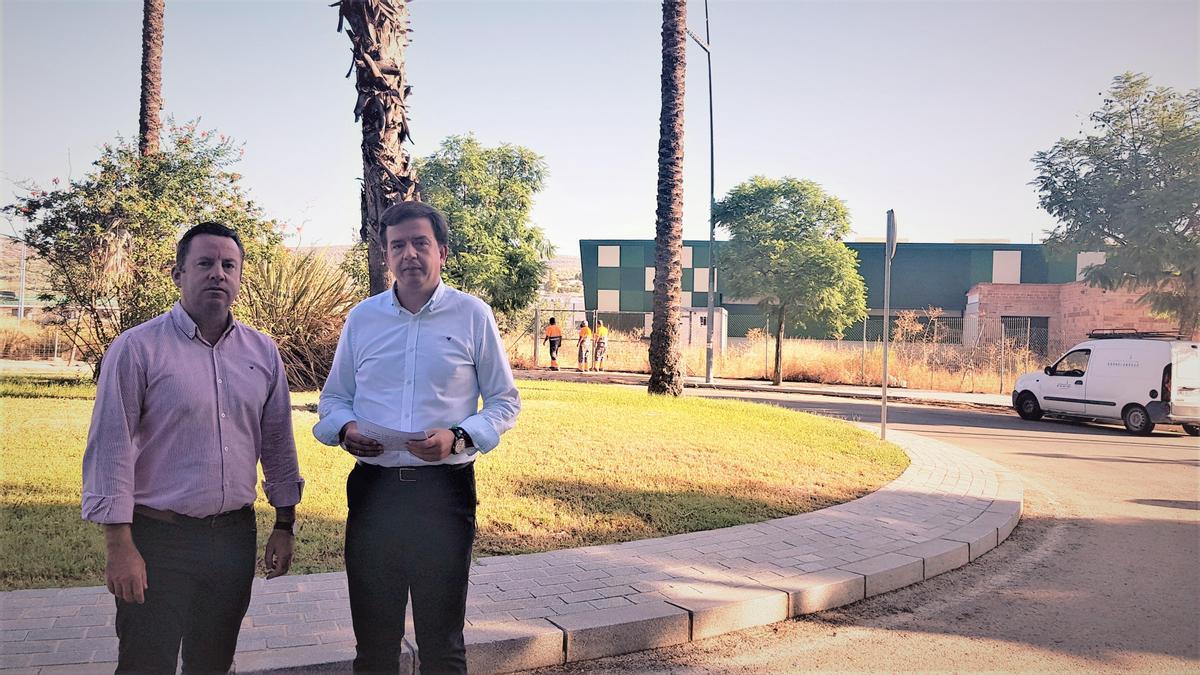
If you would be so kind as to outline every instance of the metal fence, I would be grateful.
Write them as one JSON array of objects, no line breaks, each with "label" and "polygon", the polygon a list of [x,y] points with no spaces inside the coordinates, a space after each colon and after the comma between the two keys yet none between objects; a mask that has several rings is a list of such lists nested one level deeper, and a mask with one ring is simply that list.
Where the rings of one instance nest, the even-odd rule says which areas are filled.
[{"label": "metal fence", "polygon": [[61,359],[73,362],[78,353],[66,334],[52,326],[44,326],[36,322],[26,319],[18,325],[16,321],[7,321],[0,325],[0,359],[17,360],[56,360]]},{"label": "metal fence", "polygon": [[[921,389],[1006,393],[1017,376],[1046,366],[1075,344],[1060,344],[1052,340],[1045,317],[1006,317],[988,322],[913,312],[901,312],[889,322],[890,357],[889,378],[891,386]],[[784,380],[879,386],[882,378],[882,343],[884,327],[882,317],[875,316],[856,325],[839,340],[786,338],[783,345],[782,369]],[[563,327],[564,339],[560,365],[574,366],[579,321],[586,320],[593,328],[598,317],[611,327],[605,369],[648,373],[649,322],[645,313],[613,313],[545,308],[538,310],[527,334],[538,340],[525,340],[511,353],[517,366],[544,367],[550,362],[540,338],[551,315]],[[729,315],[729,334],[746,336],[729,339],[729,347],[713,359],[716,377],[770,379],[774,372],[776,347],[773,326],[760,315]],[[705,333],[702,312],[684,309],[680,327],[684,369],[689,375],[704,373]]]}]

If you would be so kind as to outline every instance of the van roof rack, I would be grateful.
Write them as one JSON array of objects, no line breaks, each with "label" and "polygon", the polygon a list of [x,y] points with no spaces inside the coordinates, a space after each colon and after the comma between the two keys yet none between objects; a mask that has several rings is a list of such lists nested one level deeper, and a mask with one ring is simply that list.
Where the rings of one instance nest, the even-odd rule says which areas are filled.
[{"label": "van roof rack", "polygon": [[1176,332],[1164,331],[1141,331],[1130,328],[1112,328],[1110,329],[1094,329],[1088,333],[1088,338],[1093,339],[1165,339],[1182,340],[1187,337]]}]

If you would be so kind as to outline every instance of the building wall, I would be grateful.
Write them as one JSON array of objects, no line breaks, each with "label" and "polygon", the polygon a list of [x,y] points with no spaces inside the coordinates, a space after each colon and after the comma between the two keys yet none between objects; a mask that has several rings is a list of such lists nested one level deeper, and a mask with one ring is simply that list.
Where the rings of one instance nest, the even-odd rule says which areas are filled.
[{"label": "building wall", "polygon": [[[1135,304],[1137,293],[1099,291],[1076,282],[1086,265],[1104,262],[1102,253],[1061,254],[1040,244],[964,243],[899,243],[893,263],[891,307],[893,311],[941,308],[947,317],[964,316],[964,339],[976,335],[999,336],[1000,317],[1048,317],[1049,341],[1073,340],[1097,327],[1128,327],[1170,331],[1171,323],[1149,317],[1144,307]],[[653,240],[582,240],[580,246],[585,305],[591,311],[651,312],[653,307],[654,244]],[[702,282],[711,267],[708,241],[686,240],[683,248],[682,307],[706,307],[706,287]],[[867,288],[868,313],[878,315],[883,306],[883,242],[848,242],[860,261],[858,267]],[[729,337],[742,337],[751,329],[770,328],[771,322],[755,304],[723,297],[723,279],[717,278],[717,303],[729,311]],[[826,338],[830,336],[788,329],[788,337]],[[846,336],[862,335],[865,327],[860,323],[847,329]],[[977,288],[976,299],[981,305],[968,302]],[[717,242],[718,269],[721,243]]]},{"label": "building wall", "polygon": [[1175,331],[1178,326],[1176,322],[1151,316],[1145,306],[1137,302],[1141,292],[1122,290],[1109,291],[1089,286],[1081,281],[1062,284],[976,284],[967,294],[968,302],[964,317],[964,341],[970,343],[980,334],[987,340],[1000,336],[1001,317],[1044,317],[1048,319],[1050,345],[1070,345],[1084,340],[1092,329],[1123,328],[1147,331]]},{"label": "building wall", "polygon": [[1178,322],[1151,316],[1146,306],[1138,302],[1141,292],[1122,290],[1108,291],[1077,282],[1063,285],[1060,292],[1061,338],[1066,341],[1079,341],[1085,339],[1089,331],[1099,328],[1131,328],[1137,330],[1175,332],[1178,328]]}]

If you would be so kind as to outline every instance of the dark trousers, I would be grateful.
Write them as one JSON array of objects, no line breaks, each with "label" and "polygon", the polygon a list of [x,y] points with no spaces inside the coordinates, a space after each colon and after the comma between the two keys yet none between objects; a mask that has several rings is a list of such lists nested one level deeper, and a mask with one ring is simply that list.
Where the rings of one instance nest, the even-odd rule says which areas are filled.
[{"label": "dark trousers", "polygon": [[467,673],[463,633],[468,579],[475,528],[476,495],[473,464],[398,469],[360,463],[352,470],[347,482],[348,508],[345,554],[352,620],[357,643],[356,672],[397,672],[404,629],[407,597],[411,593],[421,675],[437,673]]},{"label": "dark trousers", "polygon": [[126,603],[118,599],[115,626],[119,641],[118,673],[175,673],[182,643],[183,673],[226,673],[231,667],[241,622],[249,604],[256,557],[256,527],[253,510],[248,507],[213,520],[179,518],[179,522],[165,522],[135,513],[131,528],[133,540],[146,565],[147,585],[144,604]]},{"label": "dark trousers", "polygon": [[551,337],[549,340],[550,357],[553,362],[557,361],[559,349],[560,349],[562,341],[562,337]]}]

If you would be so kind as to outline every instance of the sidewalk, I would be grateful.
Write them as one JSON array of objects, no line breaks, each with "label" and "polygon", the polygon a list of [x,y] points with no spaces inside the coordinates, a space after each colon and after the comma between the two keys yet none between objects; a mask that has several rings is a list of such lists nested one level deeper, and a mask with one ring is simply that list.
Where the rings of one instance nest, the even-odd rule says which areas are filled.
[{"label": "sidewalk", "polygon": [[[882,396],[880,387],[793,382],[786,382],[777,387],[766,381],[717,378],[711,384],[705,383],[703,377],[687,377],[686,387],[719,389],[724,390],[806,394],[872,400],[880,400]],[[1011,394],[989,394],[952,392],[889,387],[888,393],[889,401],[913,404],[943,405],[1012,411]],[[513,371],[517,378],[537,380],[582,381],[618,384],[646,385],[649,376],[641,373],[609,372],[593,372],[583,373],[572,370],[551,371],[543,369],[524,369]]]},{"label": "sidewalk", "polygon": [[[918,582],[968,563],[1009,536],[1020,518],[1023,492],[1020,479],[995,463],[950,445],[903,432],[892,432],[913,462],[900,477],[872,495],[818,511],[749,525],[602,546],[480,559],[472,566],[465,633],[471,673],[509,672],[683,643],[843,605]],[[252,601],[241,632],[235,668],[238,673],[300,669],[347,670],[354,651],[344,572],[255,580]],[[112,597],[101,587],[15,591],[0,594],[0,667],[39,674],[112,672],[116,655]],[[403,672],[413,672],[415,650],[411,637],[406,638]]]}]

